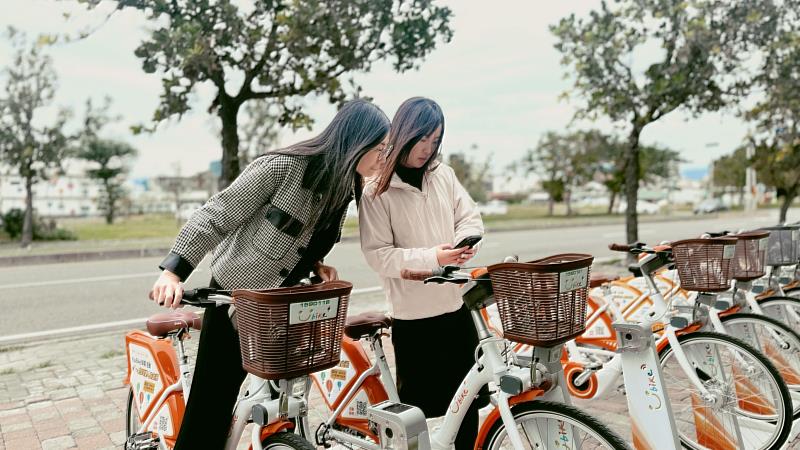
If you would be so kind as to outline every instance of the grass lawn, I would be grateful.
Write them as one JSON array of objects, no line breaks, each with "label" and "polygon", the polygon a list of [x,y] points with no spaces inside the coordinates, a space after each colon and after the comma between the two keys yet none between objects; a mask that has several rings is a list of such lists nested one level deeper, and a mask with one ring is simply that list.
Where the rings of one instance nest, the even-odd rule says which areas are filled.
[{"label": "grass lawn", "polygon": [[79,240],[102,240],[164,238],[172,238],[176,236],[181,226],[172,215],[136,215],[138,216],[121,217],[115,220],[114,224],[108,226],[103,218],[81,218],[59,219],[59,226],[69,230],[76,234]]}]

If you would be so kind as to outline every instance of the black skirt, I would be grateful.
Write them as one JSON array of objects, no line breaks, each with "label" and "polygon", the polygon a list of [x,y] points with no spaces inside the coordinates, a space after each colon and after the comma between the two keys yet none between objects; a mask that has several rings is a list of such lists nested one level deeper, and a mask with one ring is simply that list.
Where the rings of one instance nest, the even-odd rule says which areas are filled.
[{"label": "black skirt", "polygon": [[437,417],[445,414],[461,383],[475,362],[474,355],[478,339],[477,334],[469,311],[463,306],[457,311],[429,318],[410,320],[395,319],[392,326],[392,338],[395,354],[398,394],[402,402],[419,407],[427,417]]}]

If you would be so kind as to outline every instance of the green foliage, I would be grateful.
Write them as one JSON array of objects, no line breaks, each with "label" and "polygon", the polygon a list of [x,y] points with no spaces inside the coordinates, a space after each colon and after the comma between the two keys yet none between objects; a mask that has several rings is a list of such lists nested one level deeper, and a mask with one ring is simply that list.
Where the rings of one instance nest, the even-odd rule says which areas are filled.
[{"label": "green foliage", "polygon": [[76,156],[93,164],[93,168],[86,170],[87,176],[99,182],[102,186],[103,194],[100,200],[100,207],[105,213],[107,224],[112,224],[116,215],[118,202],[125,194],[123,183],[129,168],[129,162],[137,154],[136,149],[125,142],[100,138],[99,133],[106,124],[114,119],[108,115],[109,103],[100,109],[96,111],[90,100],[87,104],[87,110],[83,135]]},{"label": "green foliage", "polygon": [[40,111],[52,105],[56,87],[56,75],[52,67],[52,59],[42,51],[42,38],[37,43],[29,44],[24,34],[10,28],[7,33],[14,49],[12,61],[4,70],[6,81],[4,96],[0,98],[0,161],[6,164],[25,180],[26,192],[26,214],[21,236],[23,245],[29,244],[33,238],[32,186],[59,170],[61,161],[67,154],[72,138],[65,133],[64,128],[69,117],[69,111],[65,109],[58,110],[53,121],[43,126]]},{"label": "green foliage", "polygon": [[[220,183],[224,186],[239,174],[237,115],[241,106],[250,100],[265,100],[274,111],[280,124],[297,128],[310,125],[311,119],[304,111],[299,100],[306,95],[326,96],[332,103],[341,103],[349,97],[358,96],[361,90],[352,79],[347,82],[341,79],[350,74],[369,71],[376,61],[391,61],[394,69],[401,72],[417,67],[419,61],[435,48],[438,41],[449,42],[452,36],[450,8],[437,6],[430,0],[361,1],[343,0],[268,0],[243,4],[230,0],[117,0],[117,9],[131,8],[142,11],[153,25],[148,36],[135,51],[145,72],[162,76],[163,89],[159,104],[153,116],[153,125],[172,117],[178,118],[191,109],[190,96],[200,84],[212,85],[216,94],[207,111],[219,115],[222,124],[223,174]],[[80,0],[92,6],[99,4],[99,0]]]},{"label": "green foliage", "polygon": [[746,187],[746,170],[749,164],[746,154],[746,149],[742,147],[737,149],[731,154],[722,156],[713,162],[713,170],[712,175],[713,179],[713,183],[716,187],[725,188],[729,187],[742,188]]},{"label": "green foliage", "polygon": [[[487,201],[487,186],[490,182],[489,177],[489,173],[491,158],[485,160],[480,162],[468,157],[466,152],[459,152],[448,155],[448,163],[454,171],[458,179],[475,202],[483,202]],[[478,147],[473,145],[469,150],[475,151]]]},{"label": "green foliage", "polygon": [[[45,221],[41,219],[33,222],[33,231],[32,236],[33,240],[51,241],[54,240],[74,240],[78,238],[73,233],[68,230],[58,228],[54,221]],[[22,235],[25,216],[25,211],[14,207],[2,216],[3,230],[8,234],[10,238],[15,239]]]},{"label": "green foliage", "polygon": [[4,214],[2,218],[3,228],[11,239],[15,239],[21,236],[22,232],[24,217],[24,211],[14,207]]}]

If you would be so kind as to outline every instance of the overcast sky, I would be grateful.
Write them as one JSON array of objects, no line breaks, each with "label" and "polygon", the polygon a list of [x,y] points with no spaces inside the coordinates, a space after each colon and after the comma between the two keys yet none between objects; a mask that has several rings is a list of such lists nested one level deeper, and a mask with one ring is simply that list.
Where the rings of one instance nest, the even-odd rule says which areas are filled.
[{"label": "overcast sky", "polygon": [[[391,117],[403,99],[423,94],[441,103],[448,124],[443,146],[445,153],[479,146],[474,156],[481,159],[492,155],[494,168],[499,172],[535,144],[544,131],[566,129],[576,106],[557,98],[570,85],[547,27],[573,11],[582,15],[599,5],[599,1],[581,0],[558,2],[458,0],[446,2],[454,11],[454,37],[450,44],[440,45],[416,71],[394,74],[389,64],[377,63],[371,73],[356,76],[366,92]],[[133,168],[133,177],[171,173],[178,163],[183,175],[207,169],[209,163],[222,155],[213,117],[205,112],[209,102],[208,90],[197,95],[192,105],[197,108],[178,122],[163,123],[153,135],[132,136],[126,126],[148,120],[155,109],[161,88],[159,76],[144,74],[133,51],[147,33],[148,23],[135,11],[117,12],[88,39],[58,46],[51,50],[59,80],[57,103],[82,113],[86,98],[112,97],[112,111],[125,119],[108,131],[111,137],[126,139],[141,152]],[[696,119],[678,110],[646,128],[641,139],[646,143],[656,143],[680,151],[689,168],[706,167],[712,159],[737,147],[748,130],[732,113],[708,114]],[[77,31],[83,24],[100,24],[111,3],[90,14],[67,0],[0,0],[2,29],[12,25],[29,33]],[[283,132],[281,138],[285,145],[322,129],[336,110],[323,98],[308,98],[305,103],[316,122],[314,131]],[[0,46],[0,66],[6,66],[10,59],[10,45],[4,37]],[[73,12],[67,22],[62,13]],[[611,130],[607,123],[596,126]]]}]

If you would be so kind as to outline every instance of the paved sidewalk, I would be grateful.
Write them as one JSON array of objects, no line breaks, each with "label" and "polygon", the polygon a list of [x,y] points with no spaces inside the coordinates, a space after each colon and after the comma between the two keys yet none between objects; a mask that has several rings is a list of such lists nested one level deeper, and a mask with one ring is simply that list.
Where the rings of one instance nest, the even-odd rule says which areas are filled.
[{"label": "paved sidewalk", "polygon": [[[87,449],[121,448],[125,440],[125,410],[128,390],[122,383],[126,370],[123,333],[116,332],[19,346],[0,348],[0,450],[15,450],[38,449],[50,450],[74,448]],[[623,395],[616,395],[611,399],[590,404],[584,403],[576,405],[590,411],[628,440],[630,433],[627,408]],[[314,407],[310,414],[313,430],[325,415],[323,404],[314,388],[311,402]],[[196,335],[186,343],[188,350],[193,356],[198,340]],[[393,353],[390,340],[384,339],[387,355],[393,366]],[[800,444],[796,441],[790,448],[800,448]],[[247,441],[239,445],[246,450]],[[250,435],[246,431],[244,441]]]}]

